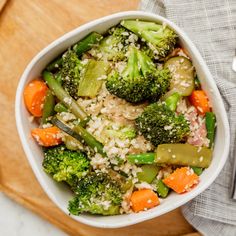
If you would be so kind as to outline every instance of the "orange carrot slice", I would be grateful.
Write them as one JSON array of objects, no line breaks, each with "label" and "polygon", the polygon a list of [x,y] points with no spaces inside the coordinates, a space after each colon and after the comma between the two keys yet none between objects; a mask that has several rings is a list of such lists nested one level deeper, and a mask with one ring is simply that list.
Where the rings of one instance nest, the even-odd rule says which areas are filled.
[{"label": "orange carrot slice", "polygon": [[189,99],[190,103],[195,107],[200,114],[204,115],[205,113],[210,111],[210,108],[208,98],[204,91],[202,90],[194,90],[190,96]]},{"label": "orange carrot slice", "polygon": [[25,87],[24,92],[24,98],[25,104],[28,110],[32,115],[36,117],[40,117],[42,116],[43,106],[47,90],[48,90],[48,88],[44,82],[39,80],[33,80]]},{"label": "orange carrot slice", "polygon": [[188,167],[184,167],[176,169],[172,174],[171,174],[162,181],[165,183],[165,184],[176,192],[179,193],[183,193],[191,190],[191,188],[199,182],[199,176],[196,175],[193,171],[193,170]]},{"label": "orange carrot slice", "polygon": [[142,190],[134,191],[132,194],[130,200],[131,202],[131,206],[134,212],[137,212],[149,209],[160,204],[159,198],[158,197],[156,193],[149,189],[140,189]]},{"label": "orange carrot slice", "polygon": [[52,146],[54,146],[59,144],[62,142],[61,135],[61,130],[54,126],[46,128],[36,128],[31,131],[31,134],[35,140],[39,143],[39,145],[47,147]]}]

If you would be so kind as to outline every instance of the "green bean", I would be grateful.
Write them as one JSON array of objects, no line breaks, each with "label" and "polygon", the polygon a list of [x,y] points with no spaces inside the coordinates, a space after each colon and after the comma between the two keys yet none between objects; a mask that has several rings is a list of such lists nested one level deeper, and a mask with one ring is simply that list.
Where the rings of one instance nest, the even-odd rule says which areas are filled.
[{"label": "green bean", "polygon": [[42,120],[42,124],[44,124],[48,122],[48,118],[53,115],[54,115],[55,98],[51,90],[49,89],[47,92],[45,99],[44,105],[43,108]]},{"label": "green bean", "polygon": [[207,137],[210,141],[209,148],[213,147],[215,135],[216,123],[216,117],[214,113],[212,112],[206,112],[206,116],[205,120],[206,120]]}]

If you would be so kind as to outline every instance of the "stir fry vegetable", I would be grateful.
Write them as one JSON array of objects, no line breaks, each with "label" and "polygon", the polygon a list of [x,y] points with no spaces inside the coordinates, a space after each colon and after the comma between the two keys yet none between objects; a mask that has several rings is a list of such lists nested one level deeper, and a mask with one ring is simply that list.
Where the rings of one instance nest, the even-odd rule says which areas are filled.
[{"label": "stir fry vegetable", "polygon": [[75,196],[69,201],[68,210],[70,214],[78,215],[84,213],[104,215],[113,215],[144,211],[159,206],[161,197],[164,202],[170,192],[175,192],[179,195],[191,190],[200,180],[200,175],[211,165],[216,129],[216,117],[211,107],[207,95],[203,89],[188,52],[178,44],[178,36],[172,29],[165,25],[141,20],[131,19],[121,21],[118,25],[111,28],[102,35],[93,31],[66,50],[46,67],[38,78],[33,80],[26,85],[23,96],[26,107],[33,119],[31,135],[38,144],[43,147],[44,157],[42,161],[42,169],[56,181],[65,183]]}]

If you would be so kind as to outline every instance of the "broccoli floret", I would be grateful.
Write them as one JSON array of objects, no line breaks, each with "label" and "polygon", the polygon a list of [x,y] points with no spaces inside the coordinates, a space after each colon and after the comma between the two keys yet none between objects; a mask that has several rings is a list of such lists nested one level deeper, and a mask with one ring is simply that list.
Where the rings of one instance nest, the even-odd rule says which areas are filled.
[{"label": "broccoli floret", "polygon": [[[133,42],[137,41],[138,37],[132,33],[127,31],[125,28],[121,27],[113,27],[108,31],[108,35],[100,41],[100,43],[96,48],[96,46],[90,50],[90,54],[94,57],[98,59],[106,60],[111,61],[119,61],[125,59],[125,55],[127,51],[128,45],[132,40],[133,40]],[[130,37],[129,39],[130,36],[132,39],[131,41]]]},{"label": "broccoli floret", "polygon": [[44,151],[44,159],[42,164],[45,172],[52,175],[53,179],[54,179],[59,182],[64,181],[66,182],[72,187],[76,186],[78,181],[88,173],[90,164],[89,161],[84,153],[78,151],[74,151],[67,149],[64,145],[60,145],[55,147],[49,148]]},{"label": "broccoli floret", "polygon": [[173,50],[175,45],[177,41],[177,34],[172,30],[166,26],[162,24],[158,24],[156,23],[143,21],[133,20],[125,20],[121,22],[122,26],[133,32],[139,36],[144,40],[146,41],[147,45],[151,50],[149,54],[149,56],[153,55],[156,59],[165,57],[169,52]]},{"label": "broccoli floret", "polygon": [[109,92],[119,97],[124,99],[129,102],[135,103],[147,100],[158,100],[162,94],[166,92],[169,86],[170,82],[170,73],[168,69],[158,70],[155,66],[151,59],[146,55],[135,47],[131,47],[129,53],[127,65],[121,73],[114,69],[109,75],[107,79],[106,86]]},{"label": "broccoli floret", "polygon": [[70,96],[74,98],[74,99],[78,99],[78,94],[77,96],[81,72],[84,66],[83,65],[75,52],[71,50],[68,50],[62,57],[63,61],[62,62],[60,73],[63,88],[70,94]]},{"label": "broccoli floret", "polygon": [[152,144],[156,146],[160,144],[169,143],[177,143],[183,141],[190,132],[189,124],[183,115],[178,115],[174,112],[170,110],[167,106],[165,102],[161,103],[155,103],[151,104],[145,108],[143,112],[136,120],[136,124],[138,129],[146,139],[152,142]]},{"label": "broccoli floret", "polygon": [[79,215],[80,213],[87,212],[94,214],[108,215],[112,215],[119,214],[119,211],[122,200],[122,196],[120,187],[117,182],[111,179],[108,175],[101,173],[91,173],[81,180],[78,184],[76,191],[75,190],[76,195],[69,203],[68,209],[71,214],[75,215]]},{"label": "broccoli floret", "polygon": [[105,133],[109,136],[114,138],[115,137],[116,137],[122,140],[128,139],[132,139],[136,137],[136,130],[134,128],[130,127],[121,127],[120,129],[116,130],[115,130],[111,128],[106,129]]}]

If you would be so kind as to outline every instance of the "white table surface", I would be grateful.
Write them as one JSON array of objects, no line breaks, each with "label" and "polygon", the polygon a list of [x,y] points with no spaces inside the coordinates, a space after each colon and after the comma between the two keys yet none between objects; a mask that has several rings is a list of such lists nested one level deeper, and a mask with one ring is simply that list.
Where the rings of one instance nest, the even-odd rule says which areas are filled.
[{"label": "white table surface", "polygon": [[38,216],[32,212],[13,201],[0,192],[0,235],[3,236],[60,236],[66,236],[66,234],[48,222]]}]

